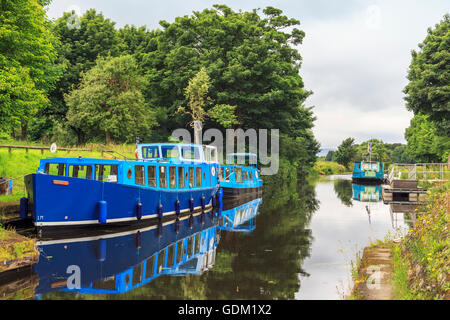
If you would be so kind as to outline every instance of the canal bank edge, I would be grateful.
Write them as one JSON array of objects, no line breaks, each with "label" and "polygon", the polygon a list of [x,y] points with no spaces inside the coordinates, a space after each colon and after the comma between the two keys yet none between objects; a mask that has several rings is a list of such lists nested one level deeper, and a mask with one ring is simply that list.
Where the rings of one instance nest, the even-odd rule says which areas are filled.
[{"label": "canal bank edge", "polygon": [[2,227],[0,227],[0,275],[6,272],[19,269],[25,267],[27,267],[37,262],[39,258],[39,252],[36,247],[36,240],[20,235],[15,232],[10,230],[6,230]]},{"label": "canal bank edge", "polygon": [[450,240],[449,236],[450,228],[448,217],[450,209],[450,182],[433,188],[429,190],[427,203],[417,209],[419,217],[415,226],[409,233],[400,240],[387,240],[374,243],[364,249],[362,257],[358,256],[352,268],[352,275],[354,283],[353,289],[347,299],[352,300],[380,300],[384,299],[397,300],[450,300]]}]

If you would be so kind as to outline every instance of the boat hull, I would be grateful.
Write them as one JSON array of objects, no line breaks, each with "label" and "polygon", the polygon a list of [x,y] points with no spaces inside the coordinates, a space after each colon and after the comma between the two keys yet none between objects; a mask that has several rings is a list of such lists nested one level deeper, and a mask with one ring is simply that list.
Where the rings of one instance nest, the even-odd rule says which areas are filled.
[{"label": "boat hull", "polygon": [[[212,197],[216,194],[218,187],[214,187],[180,190],[165,190],[108,182],[42,174],[37,173],[26,176],[25,181],[32,210],[32,218],[35,226],[43,228],[118,225],[122,226],[132,224],[138,224],[151,219],[160,219],[167,216],[177,215],[175,203],[179,200],[179,214],[183,214],[210,208],[212,203]],[[106,213],[105,219],[100,218],[101,205]],[[192,197],[193,204],[189,205]],[[205,199],[202,204],[202,196]]]},{"label": "boat hull", "polygon": [[223,194],[225,198],[236,198],[245,196],[245,197],[249,196],[254,196],[258,197],[262,196],[262,192],[263,188],[262,186],[248,187],[243,187],[239,188],[235,187],[221,187],[223,190]]},{"label": "boat hull", "polygon": [[352,182],[362,185],[374,185],[383,184],[384,182],[384,177],[352,177]]}]

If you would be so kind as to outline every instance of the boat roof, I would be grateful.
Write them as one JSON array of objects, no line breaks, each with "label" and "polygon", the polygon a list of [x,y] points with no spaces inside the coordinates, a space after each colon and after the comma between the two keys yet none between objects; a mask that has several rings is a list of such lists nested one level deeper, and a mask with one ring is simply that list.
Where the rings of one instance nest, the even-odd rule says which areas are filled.
[{"label": "boat roof", "polygon": [[230,153],[226,154],[227,158],[229,156],[243,156],[256,157],[257,155],[253,153]]},{"label": "boat roof", "polygon": [[186,146],[193,147],[191,146],[203,147],[203,145],[199,144],[180,143],[169,143],[171,142],[166,143],[162,142],[163,143],[148,143],[138,144],[138,148],[140,146]]}]

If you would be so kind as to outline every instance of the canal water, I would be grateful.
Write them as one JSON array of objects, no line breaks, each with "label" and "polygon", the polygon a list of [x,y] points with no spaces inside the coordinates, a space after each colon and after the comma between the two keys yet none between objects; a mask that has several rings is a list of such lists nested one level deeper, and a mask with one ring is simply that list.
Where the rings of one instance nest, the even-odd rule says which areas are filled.
[{"label": "canal water", "polygon": [[356,254],[372,241],[387,237],[396,238],[407,230],[409,226],[403,215],[392,213],[381,197],[381,186],[363,186],[352,184],[350,176],[332,176],[314,183],[292,183],[265,185],[263,199],[242,199],[238,202],[226,202],[221,212],[212,211],[144,229],[105,235],[54,240],[39,241],[40,259],[29,276],[36,299],[342,299],[344,294],[348,294],[351,286],[351,262],[355,260]]}]

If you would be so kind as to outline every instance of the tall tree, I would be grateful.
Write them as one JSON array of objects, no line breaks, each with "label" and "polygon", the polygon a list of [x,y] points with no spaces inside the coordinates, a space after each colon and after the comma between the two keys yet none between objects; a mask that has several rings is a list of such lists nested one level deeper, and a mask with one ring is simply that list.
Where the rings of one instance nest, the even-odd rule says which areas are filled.
[{"label": "tall tree", "polygon": [[45,11],[42,6],[45,2],[34,0],[2,0],[0,4],[0,77],[0,131],[9,131],[18,125],[22,127],[23,138],[25,136],[29,120],[37,111],[48,103],[47,91],[51,90],[60,73],[60,69],[54,65],[56,54],[54,44],[56,40],[47,28],[48,22]]},{"label": "tall tree", "polygon": [[[64,95],[68,93],[79,84],[82,73],[87,71],[93,67],[97,58],[111,56],[115,57],[120,55],[124,48],[123,42],[119,37],[115,27],[115,23],[104,17],[102,13],[97,13],[93,8],[84,13],[81,17],[77,17],[75,12],[65,12],[62,17],[56,20],[52,26],[52,31],[58,38],[60,43],[57,47],[59,64],[65,67],[65,72],[56,84],[55,88],[51,93],[51,98],[52,104],[40,112],[34,128],[33,137],[38,139],[45,132],[51,131],[55,122],[64,123],[68,108],[64,100]],[[82,140],[81,133],[76,127],[72,127],[78,135],[79,140]]]},{"label": "tall tree", "polygon": [[64,97],[69,108],[67,118],[69,124],[92,137],[104,136],[106,143],[114,141],[134,141],[135,136],[145,132],[155,125],[154,116],[146,106],[142,91],[146,85],[145,79],[140,74],[134,58],[129,55],[112,58],[98,58],[96,66],[82,75],[82,80],[79,87]]},{"label": "tall tree", "polygon": [[336,162],[343,165],[348,168],[349,168],[349,164],[354,160],[356,155],[357,155],[357,150],[355,145],[354,144],[354,138],[348,137],[350,138],[345,139],[338,147],[337,151],[335,152],[335,156]]},{"label": "tall tree", "polygon": [[436,136],[436,128],[433,122],[428,120],[428,116],[419,114],[414,116],[410,123],[410,127],[406,128],[405,133],[405,137],[407,141],[407,146],[406,150],[407,152],[415,162],[420,162],[425,163],[446,161],[450,152],[450,137]]},{"label": "tall tree", "polygon": [[192,77],[204,66],[212,80],[209,96],[219,105],[235,105],[238,123],[244,128],[278,128],[283,132],[293,136],[302,136],[312,125],[311,114],[301,106],[310,93],[305,89],[299,73],[301,57],[295,46],[301,44],[305,33],[295,27],[301,22],[282,15],[282,11],[271,6],[263,10],[263,17],[255,10],[248,12],[236,12],[224,5],[216,5],[211,9],[206,9],[201,12],[196,12],[191,16],[177,17],[173,23],[161,21],[162,31],[158,36],[158,49],[148,53],[147,57],[143,58],[149,81],[149,86],[146,94],[153,106],[163,108],[171,115],[164,127],[169,131],[186,123],[186,118],[179,115],[173,115],[178,106],[187,104],[184,89]]},{"label": "tall tree", "polygon": [[429,116],[429,120],[434,122],[437,130],[436,133],[442,136],[450,136],[450,29],[450,15],[446,14],[441,22],[436,25],[434,29],[429,28],[427,36],[423,42],[419,44],[420,51],[412,51],[412,61],[410,65],[408,75],[409,83],[404,89],[406,105],[409,110],[413,111],[415,115],[420,113]]}]

